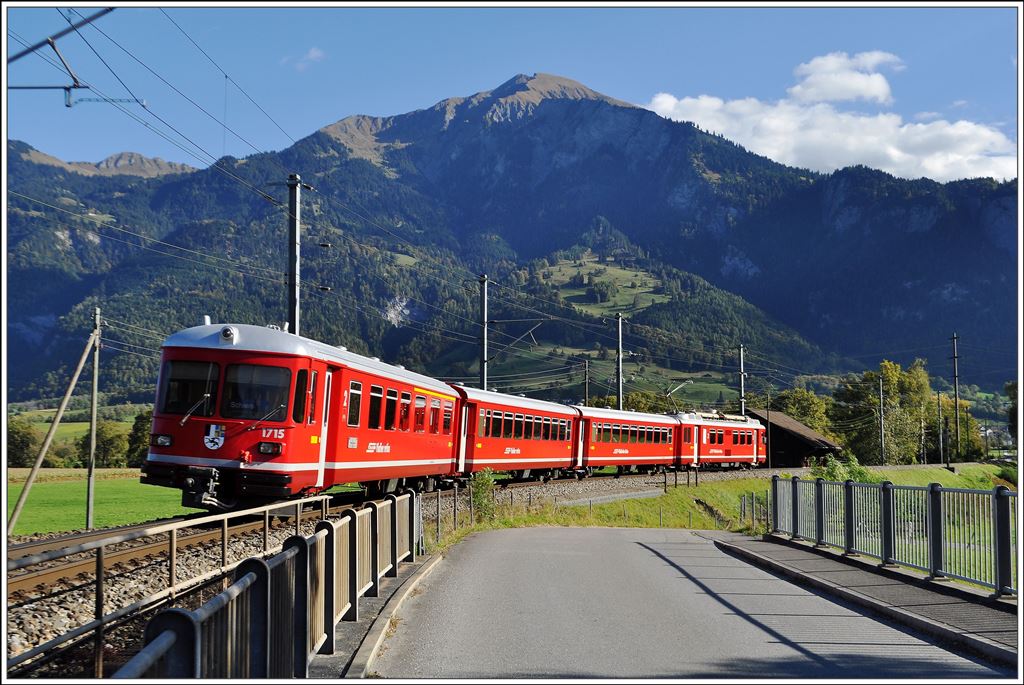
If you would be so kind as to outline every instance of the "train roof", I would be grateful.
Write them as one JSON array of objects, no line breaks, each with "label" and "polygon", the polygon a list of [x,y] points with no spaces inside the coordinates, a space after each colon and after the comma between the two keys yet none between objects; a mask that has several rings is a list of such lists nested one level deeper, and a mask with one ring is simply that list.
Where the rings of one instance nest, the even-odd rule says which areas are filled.
[{"label": "train roof", "polygon": [[604,408],[577,406],[578,411],[585,417],[616,420],[621,420],[636,421],[667,424],[678,424],[679,420],[676,416],[670,415],[628,411],[622,411]]},{"label": "train roof", "polygon": [[[403,380],[432,391],[455,397],[451,386],[419,373],[351,352],[343,347],[336,347],[317,341],[292,334],[279,329],[245,324],[210,324],[184,329],[170,335],[163,343],[162,347],[180,347],[214,349],[226,349],[308,356],[335,363],[357,370]],[[221,333],[227,328],[233,329],[229,339]]]},{"label": "train roof", "polygon": [[739,427],[760,429],[765,427],[758,421],[750,417],[738,415],[726,414],[712,414],[704,412],[682,412],[676,415],[683,423],[724,427]]},{"label": "train roof", "polygon": [[455,390],[465,398],[471,401],[499,404],[527,409],[534,409],[576,417],[578,414],[576,407],[569,407],[558,403],[485,390],[458,385],[451,385]]}]

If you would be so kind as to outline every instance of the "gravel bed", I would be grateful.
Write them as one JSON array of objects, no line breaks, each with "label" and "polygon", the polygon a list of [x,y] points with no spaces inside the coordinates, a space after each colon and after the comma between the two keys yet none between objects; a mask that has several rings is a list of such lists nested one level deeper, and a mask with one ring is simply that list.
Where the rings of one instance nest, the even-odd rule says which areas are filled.
[{"label": "gravel bed", "polygon": [[[7,617],[7,638],[8,656],[13,657],[92,621],[95,616],[95,579],[90,575],[51,587],[46,595],[41,597],[22,592],[9,598]],[[152,596],[167,589],[169,578],[167,553],[161,553],[127,567],[107,570],[104,587],[104,610],[107,614]],[[220,540],[212,543],[177,550],[176,571],[177,581],[181,583],[221,568],[222,554]],[[234,536],[229,539],[227,563],[231,564],[263,553],[263,531]],[[295,533],[294,522],[271,530],[269,536],[269,548],[273,550]],[[127,646],[114,640],[122,631],[115,631],[106,636],[105,652],[113,654],[124,652]],[[302,534],[308,536],[314,533],[316,521],[301,523]],[[81,669],[82,664],[63,663],[63,668]],[[91,650],[86,668],[91,676]],[[134,631],[136,643],[141,631]]]}]

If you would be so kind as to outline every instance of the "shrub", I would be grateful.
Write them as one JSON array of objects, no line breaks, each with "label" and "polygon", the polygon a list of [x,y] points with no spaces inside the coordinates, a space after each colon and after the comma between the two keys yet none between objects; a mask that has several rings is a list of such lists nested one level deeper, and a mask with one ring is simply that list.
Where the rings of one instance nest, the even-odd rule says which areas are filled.
[{"label": "shrub", "polygon": [[496,480],[492,470],[488,468],[480,472],[474,473],[470,481],[470,492],[475,511],[475,515],[478,520],[492,520],[495,516],[495,508],[494,495]]}]

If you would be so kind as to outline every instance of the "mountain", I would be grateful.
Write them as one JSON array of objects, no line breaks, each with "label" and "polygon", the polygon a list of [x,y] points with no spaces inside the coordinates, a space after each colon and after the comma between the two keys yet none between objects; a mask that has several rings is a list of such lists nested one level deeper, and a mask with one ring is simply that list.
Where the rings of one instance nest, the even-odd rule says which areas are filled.
[{"label": "mountain", "polygon": [[[904,180],[862,167],[823,174],[781,165],[688,123],[673,122],[559,76],[517,76],[491,91],[443,100],[432,107],[392,117],[353,116],[322,128],[281,152],[218,160],[215,168],[156,176],[92,175],[48,161],[26,143],[8,143],[8,188],[54,208],[11,194],[8,208],[9,355],[12,398],[60,390],[59,362],[74,363],[97,304],[109,318],[160,333],[196,323],[204,313],[219,321],[280,322],[284,317],[284,212],[253,191],[297,171],[317,192],[304,194],[304,280],[332,290],[310,289],[304,309],[303,333],[441,375],[472,375],[475,349],[452,342],[476,335],[475,274],[486,272],[511,290],[495,291],[492,318],[524,318],[516,302],[571,320],[545,323],[535,334],[543,341],[582,348],[597,342],[586,326],[601,322],[583,310],[573,314],[564,287],[549,273],[579,260],[585,248],[660,284],[631,315],[637,326],[627,328],[627,346],[643,347],[681,370],[735,366],[735,347],[743,343],[762,357],[761,364],[794,371],[835,371],[878,362],[875,353],[899,360],[931,355],[933,372],[944,372],[950,334],[994,351],[1016,349],[1016,183],[979,179],[949,183]],[[961,377],[999,388],[1017,361],[961,351]],[[152,361],[114,353],[110,381],[126,394],[153,384]],[[615,243],[593,243],[595,225]]]},{"label": "mountain", "polygon": [[23,149],[19,153],[22,159],[40,164],[46,164],[84,175],[126,175],[146,177],[152,177],[197,171],[194,167],[184,164],[166,161],[160,158],[150,158],[134,152],[122,152],[112,155],[97,163],[83,162],[65,162],[54,157],[33,149]]}]

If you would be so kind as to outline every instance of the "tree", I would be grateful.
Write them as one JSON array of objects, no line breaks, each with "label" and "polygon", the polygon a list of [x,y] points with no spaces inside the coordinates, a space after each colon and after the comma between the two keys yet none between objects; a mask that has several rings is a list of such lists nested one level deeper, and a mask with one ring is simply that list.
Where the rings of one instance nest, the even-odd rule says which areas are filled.
[{"label": "tree", "polygon": [[151,409],[140,413],[135,418],[134,423],[128,438],[126,458],[127,467],[140,467],[145,463],[149,450],[153,411]]},{"label": "tree", "polygon": [[828,416],[828,411],[831,403],[829,398],[817,395],[813,391],[801,388],[795,388],[779,392],[772,400],[772,409],[780,411],[809,427],[829,437],[833,437]]},{"label": "tree", "polygon": [[19,416],[8,416],[7,446],[7,462],[9,467],[29,467],[33,466],[39,450],[41,442],[38,434],[27,419]]},{"label": "tree", "polygon": [[[96,428],[96,443],[95,466],[99,468],[123,468],[127,466],[126,454],[128,447],[128,437],[118,429],[117,424],[107,421],[98,421]],[[83,464],[88,465],[90,446],[90,434],[86,433],[78,442],[78,452],[79,458]]]},{"label": "tree", "polygon": [[[866,371],[859,379],[853,375],[844,379],[834,394],[834,402],[830,416],[833,430],[847,449],[865,464],[882,464],[883,460],[879,438],[880,408],[884,414],[885,464],[907,464],[916,462],[920,452],[921,422],[928,414],[931,396],[928,377],[923,360],[918,359],[906,370],[896,363],[885,360],[881,363],[878,371]],[[881,378],[883,407],[879,407],[879,382]]]}]

